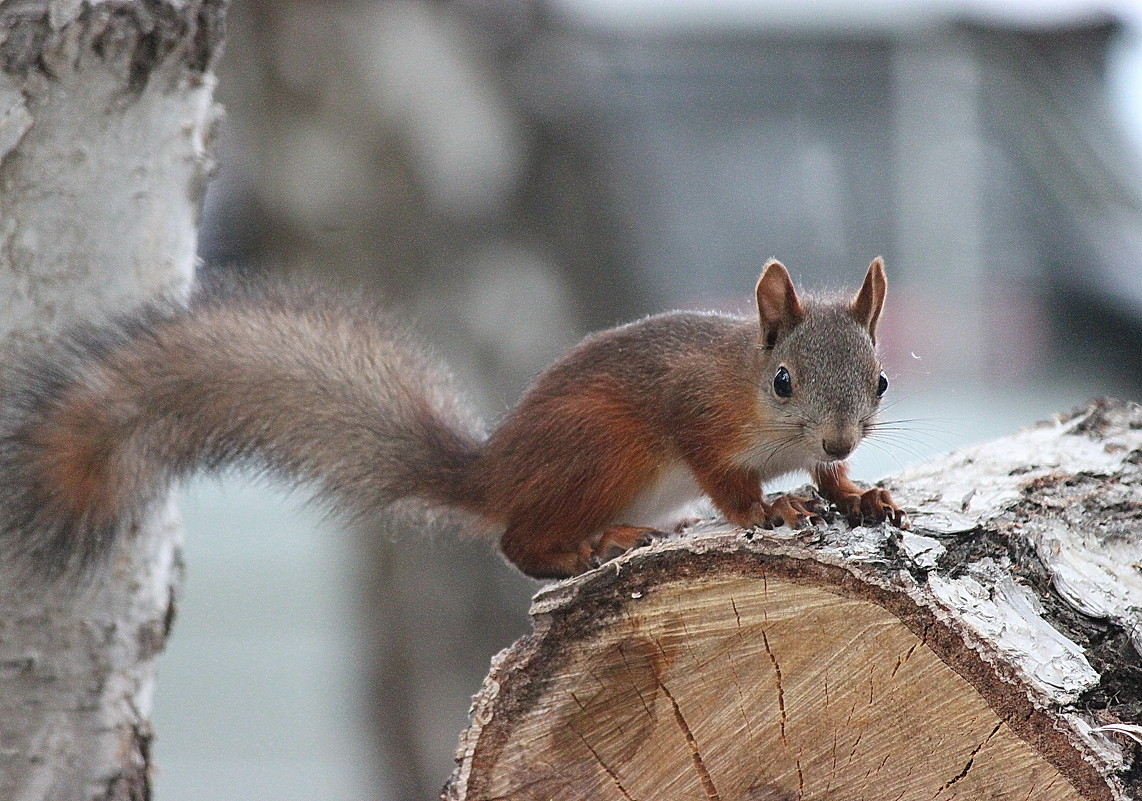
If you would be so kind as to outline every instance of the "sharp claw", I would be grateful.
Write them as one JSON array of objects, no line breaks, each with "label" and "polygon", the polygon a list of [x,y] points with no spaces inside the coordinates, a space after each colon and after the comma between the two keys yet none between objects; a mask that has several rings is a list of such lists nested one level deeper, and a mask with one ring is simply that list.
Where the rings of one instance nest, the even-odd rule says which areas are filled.
[{"label": "sharp claw", "polygon": [[632,549],[636,548],[640,548],[648,546],[653,543],[653,537],[649,534],[645,534],[637,540],[632,546]]}]

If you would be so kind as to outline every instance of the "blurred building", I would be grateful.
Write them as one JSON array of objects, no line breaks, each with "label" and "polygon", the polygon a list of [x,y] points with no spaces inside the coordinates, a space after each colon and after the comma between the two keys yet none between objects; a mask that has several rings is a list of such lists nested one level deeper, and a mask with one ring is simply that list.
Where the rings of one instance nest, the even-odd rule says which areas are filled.
[{"label": "blurred building", "polygon": [[[1118,112],[1139,99],[1139,11],[1133,4],[1105,2],[745,2],[741,0],[554,0],[356,1],[238,0],[218,92],[228,109],[220,174],[211,191],[202,239],[207,269],[270,269],[318,274],[331,283],[365,284],[393,299],[450,361],[488,419],[493,421],[536,372],[584,332],[671,307],[743,308],[763,261],[775,255],[808,287],[851,287],[876,254],[888,261],[891,290],[882,338],[896,401],[887,415],[911,420],[912,433],[861,448],[857,473],[869,479],[929,453],[1009,430],[1098,394],[1142,395],[1142,182],[1137,145]],[[356,664],[370,674],[337,671],[357,705],[330,706],[335,723],[354,708],[374,734],[374,764],[354,786],[328,787],[328,796],[427,799],[443,783],[466,709],[493,653],[526,630],[526,597],[534,586],[500,563],[489,546],[402,532],[361,532],[349,540],[357,613],[334,616],[363,635]],[[267,540],[264,560],[243,561],[245,579],[281,589],[309,586],[304,544],[277,555]],[[251,732],[265,748],[247,755],[252,775],[286,769],[294,726]],[[172,797],[226,799],[227,782],[211,783],[209,747],[194,758],[198,789],[159,789]],[[238,608],[220,624],[258,648],[290,647],[251,628]],[[192,531],[189,604],[211,584],[195,561]],[[251,705],[273,706],[275,687],[267,681],[249,689]],[[320,712],[297,684],[276,702]],[[176,629],[174,647],[208,657],[209,640],[197,646]],[[320,659],[304,663],[314,685],[325,693]],[[164,752],[159,729],[160,760],[178,766],[179,754]],[[232,797],[259,798],[257,781]]]}]

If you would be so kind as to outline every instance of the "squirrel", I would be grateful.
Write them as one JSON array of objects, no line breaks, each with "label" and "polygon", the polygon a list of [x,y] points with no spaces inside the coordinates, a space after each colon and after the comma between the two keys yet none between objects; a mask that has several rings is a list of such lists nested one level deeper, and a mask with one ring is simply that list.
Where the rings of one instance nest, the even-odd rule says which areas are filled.
[{"label": "squirrel", "polygon": [[680,478],[696,498],[704,493],[731,524],[744,527],[806,526],[820,521],[820,501],[787,494],[767,502],[762,483],[795,470],[808,471],[821,495],[850,520],[908,525],[907,517],[884,488],[861,489],[849,479],[845,460],[871,428],[888,382],[876,355],[876,331],[887,289],[883,261],[875,259],[851,302],[800,299],[783,264],[768,261],[756,286],[756,318],[692,312],[665,313],[589,336],[542,373],[489,435],[465,406],[449,374],[383,310],[303,287],[195,289],[188,300],[150,303],[122,320],[75,330],[53,349],[8,370],[7,396],[0,417],[0,541],[41,572],[55,575],[97,562],[173,483],[197,471],[243,465],[316,487],[318,498],[351,515],[367,515],[396,505],[459,512],[500,532],[500,551],[522,572],[536,578],[562,578],[583,572],[663,534],[641,508]]}]

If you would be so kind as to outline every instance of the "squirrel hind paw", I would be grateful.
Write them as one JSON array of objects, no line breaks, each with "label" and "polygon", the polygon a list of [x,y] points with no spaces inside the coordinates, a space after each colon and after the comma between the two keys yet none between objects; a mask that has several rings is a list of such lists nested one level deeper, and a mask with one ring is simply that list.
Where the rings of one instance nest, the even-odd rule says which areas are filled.
[{"label": "squirrel hind paw", "polygon": [[616,558],[633,549],[649,545],[654,539],[669,536],[666,532],[650,527],[626,525],[614,525],[604,528],[596,538],[584,544],[587,565],[591,568],[597,567]]}]

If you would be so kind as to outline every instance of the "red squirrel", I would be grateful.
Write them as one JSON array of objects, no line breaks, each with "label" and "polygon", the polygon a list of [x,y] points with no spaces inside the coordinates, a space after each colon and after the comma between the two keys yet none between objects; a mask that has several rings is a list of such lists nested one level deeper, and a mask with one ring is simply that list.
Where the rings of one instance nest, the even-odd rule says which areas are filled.
[{"label": "red squirrel", "polygon": [[318,486],[318,497],[351,514],[364,515],[398,504],[460,511],[499,531],[503,555],[530,577],[559,578],[584,572],[660,534],[649,508],[656,493],[685,487],[707,496],[730,523],[744,527],[805,526],[819,516],[815,502],[789,494],[767,503],[761,484],[790,471],[807,470],[824,497],[850,519],[908,525],[904,514],[884,489],[861,489],[848,478],[845,460],[871,427],[888,382],[876,355],[876,330],[887,290],[883,262],[876,258],[851,303],[800,299],[784,266],[769,261],[756,286],[757,318],[686,312],[665,313],[589,336],[541,374],[499,425],[488,436],[461,402],[450,376],[385,313],[371,306],[297,288],[215,291],[198,289],[187,302],[154,303],[123,320],[74,332],[50,352],[12,369],[0,425],[0,539],[37,569],[52,575],[96,563],[172,483],[198,470],[241,465]]}]

